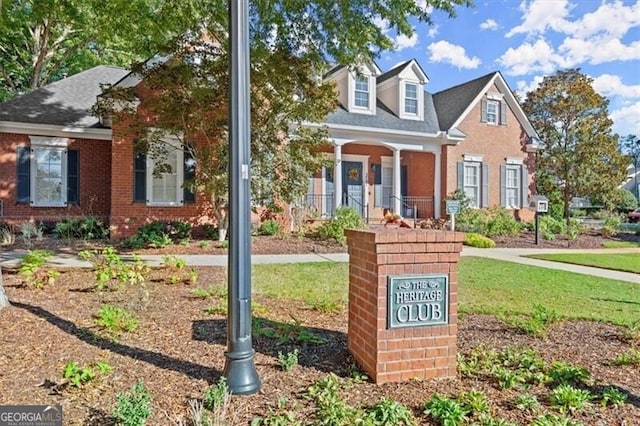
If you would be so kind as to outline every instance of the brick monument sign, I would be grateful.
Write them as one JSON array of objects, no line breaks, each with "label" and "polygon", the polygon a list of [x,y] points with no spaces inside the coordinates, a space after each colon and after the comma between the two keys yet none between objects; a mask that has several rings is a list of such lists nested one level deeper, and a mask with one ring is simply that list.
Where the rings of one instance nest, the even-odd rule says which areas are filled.
[{"label": "brick monument sign", "polygon": [[348,348],[361,368],[378,384],[418,379],[454,377],[456,373],[456,359],[458,283],[457,267],[465,233],[456,232],[398,228],[346,230],[349,259],[349,297]]}]

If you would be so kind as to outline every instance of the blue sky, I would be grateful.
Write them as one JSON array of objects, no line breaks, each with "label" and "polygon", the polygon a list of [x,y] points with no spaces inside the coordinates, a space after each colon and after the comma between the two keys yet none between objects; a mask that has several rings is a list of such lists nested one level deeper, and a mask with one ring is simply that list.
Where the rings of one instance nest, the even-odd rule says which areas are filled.
[{"label": "blue sky", "polygon": [[[433,26],[416,24],[414,37],[394,37],[397,47],[394,52],[385,52],[375,61],[384,72],[400,62],[414,58],[421,64],[430,80],[426,88],[431,94],[495,71],[500,71],[513,91],[524,97],[527,91],[535,89],[544,76],[552,74],[558,69],[577,68],[594,79],[593,86],[596,91],[610,100],[609,113],[614,122],[613,131],[621,135],[634,134],[640,137],[640,0],[475,0],[472,8],[457,8],[457,18],[450,19],[445,13],[433,12]],[[381,21],[377,25],[386,30],[386,23]]]}]

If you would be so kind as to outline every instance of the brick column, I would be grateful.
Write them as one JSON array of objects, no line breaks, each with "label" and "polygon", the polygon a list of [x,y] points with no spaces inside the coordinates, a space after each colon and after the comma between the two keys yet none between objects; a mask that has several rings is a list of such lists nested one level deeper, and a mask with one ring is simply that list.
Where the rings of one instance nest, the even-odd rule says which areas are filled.
[{"label": "brick column", "polygon": [[[456,377],[456,357],[458,282],[457,267],[465,233],[402,228],[396,229],[380,228],[374,229],[346,231],[349,256],[349,297],[348,348],[361,368],[378,384],[416,379]],[[442,325],[422,325],[410,327],[388,328],[387,308],[388,276],[427,276],[433,274],[448,275],[448,316]]]}]

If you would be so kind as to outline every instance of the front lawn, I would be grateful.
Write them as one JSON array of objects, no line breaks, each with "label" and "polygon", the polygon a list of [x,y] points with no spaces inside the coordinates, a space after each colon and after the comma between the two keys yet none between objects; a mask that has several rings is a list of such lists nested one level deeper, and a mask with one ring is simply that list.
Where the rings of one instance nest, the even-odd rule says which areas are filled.
[{"label": "front lawn", "polygon": [[557,262],[567,263],[588,266],[634,273],[640,273],[640,253],[634,253],[601,254],[591,253],[559,253],[557,254],[539,254],[527,256],[532,258]]}]

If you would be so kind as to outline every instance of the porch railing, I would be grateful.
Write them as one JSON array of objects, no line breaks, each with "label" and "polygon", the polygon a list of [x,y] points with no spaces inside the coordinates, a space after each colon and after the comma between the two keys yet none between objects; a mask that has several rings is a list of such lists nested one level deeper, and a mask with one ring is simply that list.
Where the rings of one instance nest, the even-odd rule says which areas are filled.
[{"label": "porch railing", "polygon": [[303,198],[304,207],[307,208],[312,215],[319,218],[329,218],[333,217],[335,210],[335,202],[333,194],[324,195],[308,194]]},{"label": "porch railing", "polygon": [[[432,196],[404,196],[400,198],[401,211],[400,215],[407,218],[420,219],[428,218],[433,216],[434,208],[434,201]],[[389,205],[391,206],[395,205],[394,200],[399,199],[392,195],[389,198]]]}]

